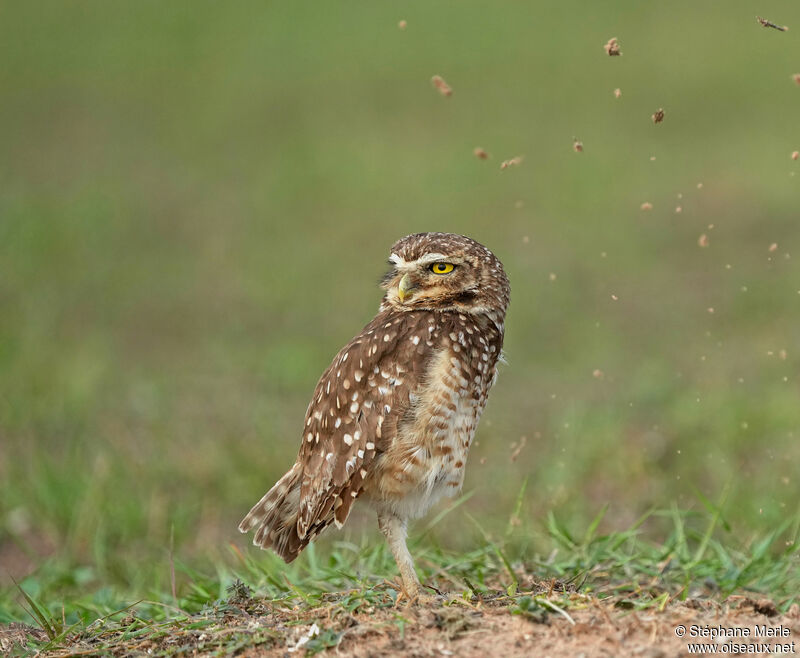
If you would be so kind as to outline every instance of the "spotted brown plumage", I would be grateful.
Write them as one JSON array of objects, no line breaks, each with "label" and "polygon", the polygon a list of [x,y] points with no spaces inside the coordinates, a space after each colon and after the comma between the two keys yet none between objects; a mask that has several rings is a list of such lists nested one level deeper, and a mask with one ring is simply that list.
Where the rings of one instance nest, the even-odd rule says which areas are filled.
[{"label": "spotted brown plumage", "polygon": [[442,232],[409,235],[391,246],[390,268],[381,285],[386,291],[376,317],[338,353],[319,380],[306,413],[301,447],[296,463],[251,510],[238,527],[243,533],[255,529],[254,544],[273,549],[287,562],[293,561],[306,545],[331,524],[342,527],[356,499],[365,499],[377,510],[379,526],[389,542],[409,596],[418,597],[421,588],[405,543],[407,520],[421,516],[442,496],[453,496],[461,489],[467,457],[474,433],[494,380],[503,342],[505,313],[509,302],[509,284],[501,263],[487,248],[466,237]]}]

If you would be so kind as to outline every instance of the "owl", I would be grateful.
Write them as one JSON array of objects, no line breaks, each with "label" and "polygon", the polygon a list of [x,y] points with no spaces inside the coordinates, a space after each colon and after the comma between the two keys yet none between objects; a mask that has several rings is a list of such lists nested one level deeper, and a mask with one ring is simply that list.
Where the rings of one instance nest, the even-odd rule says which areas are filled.
[{"label": "owl", "polygon": [[238,527],[243,532],[255,530],[254,545],[275,550],[288,564],[329,525],[343,527],[357,498],[367,501],[377,512],[378,524],[388,543],[399,570],[405,593],[411,600],[421,599],[421,587],[406,541],[408,520],[422,516],[443,496],[455,496],[462,487],[468,453],[480,417],[495,379],[504,337],[504,322],[511,292],[503,266],[488,248],[465,236],[446,233],[422,233],[403,237],[392,246],[389,257],[390,269],[380,283],[385,292],[377,314],[361,332],[340,350],[319,380],[305,416],[300,450],[295,464],[248,513]]}]

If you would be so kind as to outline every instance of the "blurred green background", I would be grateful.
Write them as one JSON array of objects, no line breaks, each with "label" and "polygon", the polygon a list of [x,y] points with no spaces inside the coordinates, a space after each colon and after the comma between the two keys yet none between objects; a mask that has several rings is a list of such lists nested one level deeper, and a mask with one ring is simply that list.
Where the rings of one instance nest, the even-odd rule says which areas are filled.
[{"label": "blurred green background", "polygon": [[[797,512],[800,495],[800,252],[800,164],[789,157],[800,145],[800,88],[790,77],[800,71],[800,6],[788,0],[770,2],[767,18],[799,29],[783,33],[758,26],[751,2],[463,2],[454,3],[182,2],[31,2],[0,5],[0,585],[42,568],[67,573],[64,588],[112,586],[135,593],[168,583],[170,545],[185,564],[228,564],[231,545],[256,553],[235,529],[240,518],[295,458],[304,410],[318,377],[336,351],[372,317],[381,296],[377,286],[392,241],[411,232],[435,230],[465,233],[489,246],[505,263],[513,286],[506,347],[507,360],[478,432],[464,490],[476,492],[463,506],[492,533],[505,526],[523,481],[528,478],[520,532],[534,533],[549,511],[579,527],[609,503],[605,527],[624,528],[651,506],[692,508],[730,487],[726,517],[739,537],[770,529]],[[456,511],[440,526],[437,540],[451,547],[474,544],[476,530]],[[379,537],[367,508],[326,541]],[[445,99],[430,84],[437,73],[455,90]],[[618,36],[624,56],[608,58],[602,45]],[[501,170],[500,162],[520,154],[522,165]],[[649,118],[660,107],[667,115],[659,126]],[[492,159],[476,159],[473,148],[486,148]]]}]

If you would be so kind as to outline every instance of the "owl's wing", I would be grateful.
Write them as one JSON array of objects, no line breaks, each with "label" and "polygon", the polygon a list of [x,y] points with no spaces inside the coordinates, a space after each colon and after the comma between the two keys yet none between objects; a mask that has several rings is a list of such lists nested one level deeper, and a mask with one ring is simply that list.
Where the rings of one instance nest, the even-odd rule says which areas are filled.
[{"label": "owl's wing", "polygon": [[399,420],[409,407],[411,398],[419,386],[433,343],[430,339],[433,326],[428,313],[387,311],[381,313],[357,336],[339,352],[318,383],[307,411],[298,463],[302,468],[297,534],[301,540],[309,541],[333,521],[340,528],[347,519],[353,502],[359,495],[376,454],[394,438]]}]

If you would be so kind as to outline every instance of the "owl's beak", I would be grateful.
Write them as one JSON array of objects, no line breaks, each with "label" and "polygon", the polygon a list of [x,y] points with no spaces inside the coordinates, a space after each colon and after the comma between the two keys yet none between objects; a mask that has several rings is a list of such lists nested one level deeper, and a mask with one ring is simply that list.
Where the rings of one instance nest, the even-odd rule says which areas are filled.
[{"label": "owl's beak", "polygon": [[416,287],[416,285],[413,281],[409,273],[404,274],[399,283],[398,288],[398,297],[402,303],[409,295],[409,291]]}]

